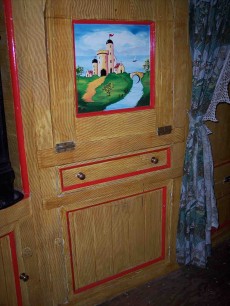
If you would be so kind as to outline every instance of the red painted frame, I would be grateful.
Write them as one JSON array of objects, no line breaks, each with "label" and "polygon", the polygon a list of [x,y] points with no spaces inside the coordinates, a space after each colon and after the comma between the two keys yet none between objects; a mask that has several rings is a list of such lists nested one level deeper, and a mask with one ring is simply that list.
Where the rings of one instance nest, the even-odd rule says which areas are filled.
[{"label": "red painted frame", "polygon": [[[135,194],[131,196],[122,197],[115,200],[103,202],[98,204],[89,206],[82,208],[76,209],[66,212],[68,238],[69,242],[70,258],[72,278],[73,292],[76,294],[83,292],[90,289],[121,277],[128,274],[144,268],[165,259],[165,253],[166,231],[166,218],[167,196],[167,187],[165,186],[163,187],[154,189]],[[75,284],[74,271],[73,258],[72,247],[71,234],[70,227],[69,214],[74,212],[102,205],[116,201],[148,193],[157,190],[162,190],[162,220],[161,229],[162,233],[161,250],[161,254],[159,257],[144,263],[137,266],[123,271],[119,273],[98,281],[85,286],[80,288],[76,288]]]},{"label": "red painted frame", "polygon": [[19,278],[19,273],[17,257],[16,249],[16,245],[14,233],[13,231],[6,234],[7,235],[0,236],[0,239],[5,237],[8,236],[9,236],[9,240],[10,244],[12,263],[14,274],[14,280],[16,292],[17,300],[17,306],[22,306],[22,297]]},{"label": "red painted frame", "polygon": [[[73,20],[72,23],[73,40],[74,58],[74,81],[75,79],[74,86],[75,93],[76,109],[76,117],[80,118],[83,117],[88,117],[102,115],[108,115],[116,113],[122,113],[150,109],[154,108],[155,104],[155,49],[156,43],[155,22],[151,21],[140,21],[108,20]],[[83,24],[123,24],[146,25],[150,25],[150,82],[150,106],[145,106],[123,109],[107,111],[102,111],[86,113],[78,113],[78,101],[77,97],[76,74],[75,75],[76,65],[75,47],[74,38],[74,24],[78,24],[76,23]]]},{"label": "red painted frame", "polygon": [[13,16],[11,2],[10,0],[3,0],[4,11],[8,45],[10,66],[11,78],[13,95],[14,105],[15,118],[17,134],[18,149],[19,153],[19,157],[21,172],[22,186],[24,195],[24,199],[28,197],[30,192],[28,175],[26,155],[25,149],[24,134],[23,128],[21,107],[20,94],[18,75],[18,71],[16,55],[16,46],[14,33]]},{"label": "red painted frame", "polygon": [[[61,185],[61,190],[62,192],[72,190],[77,188],[89,186],[106,182],[120,179],[130,177],[136,175],[152,172],[165,169],[171,167],[171,152],[170,147],[162,149],[147,151],[141,153],[131,154],[115,158],[104,159],[100,161],[86,163],[84,164],[77,165],[61,168],[59,170],[59,174]],[[71,185],[67,186],[64,185],[63,175],[63,171],[76,168],[80,168],[86,166],[98,164],[102,164],[105,162],[111,161],[118,160],[135,156],[142,155],[149,153],[161,152],[162,151],[166,151],[166,155],[167,159],[165,164],[160,166],[156,166],[149,168],[123,174],[96,180],[84,183]]]}]

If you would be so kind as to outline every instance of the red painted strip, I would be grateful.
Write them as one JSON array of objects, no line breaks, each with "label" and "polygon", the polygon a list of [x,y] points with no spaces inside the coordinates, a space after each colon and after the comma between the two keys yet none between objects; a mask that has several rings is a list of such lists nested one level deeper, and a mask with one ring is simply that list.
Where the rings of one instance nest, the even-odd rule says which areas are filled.
[{"label": "red painted strip", "polygon": [[[132,154],[115,158],[111,158],[102,160],[101,161],[91,162],[83,164],[66,167],[59,169],[59,173],[61,185],[61,190],[63,191],[67,191],[72,190],[76,188],[89,186],[106,182],[125,178],[133,176],[156,171],[165,169],[170,167],[171,165],[171,157],[170,148],[155,150],[140,153]],[[135,171],[119,175],[108,177],[101,179],[95,180],[88,182],[77,184],[66,186],[64,185],[63,172],[66,170],[88,166],[98,164],[102,164],[106,162],[111,161],[119,160],[136,156],[143,155],[150,153],[155,153],[160,152],[162,151],[166,151],[166,158],[167,156],[166,164],[160,166],[156,166],[149,168]]]},{"label": "red painted strip", "polygon": [[30,192],[29,187],[29,182],[28,177],[26,155],[25,150],[23,129],[21,107],[20,98],[20,94],[18,76],[18,70],[16,56],[16,47],[15,42],[13,21],[11,1],[9,0],[3,0],[4,9],[6,26],[7,34],[7,38],[9,53],[10,68],[11,74],[12,86],[14,103],[15,119],[16,125],[18,146],[20,166],[21,168],[21,174],[23,190],[26,199],[28,197]]},{"label": "red painted strip", "polygon": [[[75,82],[74,83],[76,106],[76,117],[80,118],[85,117],[89,117],[103,115],[109,115],[119,113],[133,112],[135,111],[146,110],[154,108],[155,104],[155,47],[156,43],[155,34],[155,23],[152,21],[134,21],[112,20],[73,20],[72,23],[73,42],[74,58],[74,78]],[[76,73],[75,73],[77,65],[76,64],[75,48],[74,37],[74,24],[105,24],[103,23],[110,24],[129,24],[146,25],[150,25],[150,69],[150,89],[151,87],[150,96],[150,106],[142,106],[133,108],[129,108],[116,110],[102,111],[86,113],[78,113],[78,101],[77,94]]]},{"label": "red painted strip", "polygon": [[162,189],[162,220],[162,243],[161,248],[162,252],[161,254],[162,258],[165,258],[165,247],[166,231],[166,213],[167,197],[167,189],[168,188],[164,187]]},{"label": "red painted strip", "polygon": [[230,163],[230,160],[225,160],[227,161],[224,161],[220,163],[215,164],[214,167],[215,168],[225,165],[229,163]]},{"label": "red painted strip", "polygon": [[[141,269],[151,265],[164,259],[165,259],[165,250],[166,228],[166,214],[167,192],[167,187],[161,187],[154,189],[150,190],[124,197],[118,198],[117,199],[104,202],[94,205],[90,205],[86,207],[79,208],[66,212],[67,222],[68,236],[70,252],[71,269],[72,275],[73,289],[74,293],[79,293],[100,285],[110,281],[121,277],[132,272],[134,272]],[[90,284],[78,289],[76,289],[74,273],[73,257],[72,250],[72,245],[70,229],[69,216],[70,213],[78,211],[87,209],[93,207],[95,207],[109,203],[128,198],[158,190],[162,190],[162,241],[161,245],[162,249],[161,252],[161,256],[150,261],[144,263],[132,268],[123,271],[119,273],[101,280]]]},{"label": "red painted strip", "polygon": [[77,290],[75,288],[74,268],[73,263],[73,254],[72,247],[71,234],[70,230],[69,213],[71,212],[66,212],[67,224],[68,238],[69,242],[70,256],[70,263],[71,265],[72,277],[73,291]]},{"label": "red painted strip", "polygon": [[[108,177],[101,179],[96,180],[89,182],[78,184],[68,186],[64,187],[62,186],[62,191],[68,191],[72,190],[76,188],[85,187],[97,184],[99,184],[111,181],[127,178],[133,176],[147,173],[165,169],[169,167],[166,165],[162,165],[162,166],[151,168],[146,169],[128,173],[111,177]],[[63,186],[63,181],[61,181],[61,183]]]},{"label": "red painted strip", "polygon": [[156,46],[155,31],[155,23],[151,23],[150,26],[150,90],[150,103],[151,107],[155,108],[155,50]]},{"label": "red painted strip", "polygon": [[123,156],[116,157],[110,158],[105,159],[93,162],[88,162],[83,164],[77,165],[75,165],[64,167],[58,170],[62,171],[76,168],[93,165],[98,164],[99,164],[110,161],[119,160],[132,157],[143,155],[150,153],[154,153],[158,152],[167,151],[171,149],[169,148],[162,148],[164,149],[160,149],[154,150],[146,151],[138,153],[130,154]]},{"label": "red painted strip", "polygon": [[230,226],[230,220],[226,221],[223,223],[217,228],[212,228],[211,233],[213,234],[226,227]]},{"label": "red painted strip", "polygon": [[14,274],[15,285],[17,298],[17,306],[22,306],[22,298],[20,285],[19,274],[18,264],[17,259],[16,246],[14,234],[15,233],[11,232],[9,234],[10,244],[12,259]]},{"label": "red painted strip", "polygon": [[90,284],[80,288],[74,291],[74,293],[80,293],[95,287],[103,284],[121,277],[127,274],[131,273],[149,266],[153,264],[162,260],[164,258],[160,257],[153,260],[137,266],[133,268],[129,269],[115,275],[108,277],[104,279]]}]

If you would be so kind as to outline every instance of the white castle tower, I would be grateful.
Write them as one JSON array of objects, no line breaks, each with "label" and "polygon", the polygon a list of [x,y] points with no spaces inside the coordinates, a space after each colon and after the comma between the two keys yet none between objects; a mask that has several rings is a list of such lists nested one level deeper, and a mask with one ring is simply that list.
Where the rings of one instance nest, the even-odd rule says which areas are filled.
[{"label": "white castle tower", "polygon": [[98,50],[97,54],[98,58],[98,76],[106,76],[108,73],[108,50]]},{"label": "white castle tower", "polygon": [[92,60],[93,74],[93,75],[97,75],[98,73],[98,61],[96,58]]},{"label": "white castle tower", "polygon": [[106,50],[108,50],[108,73],[110,73],[114,72],[114,65],[115,67],[114,58],[114,45],[112,40],[110,39],[108,39],[106,43]]}]

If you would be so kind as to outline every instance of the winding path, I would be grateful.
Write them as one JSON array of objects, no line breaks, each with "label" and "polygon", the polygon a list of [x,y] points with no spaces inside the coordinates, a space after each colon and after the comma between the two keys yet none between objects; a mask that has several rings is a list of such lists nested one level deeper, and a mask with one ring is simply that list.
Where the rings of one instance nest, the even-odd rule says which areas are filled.
[{"label": "winding path", "polygon": [[90,85],[88,85],[86,93],[83,95],[82,99],[86,102],[95,102],[92,99],[92,98],[96,92],[96,88],[101,85],[104,81],[106,77],[107,76],[102,76],[104,77],[100,77],[100,78],[93,81],[88,84]]}]

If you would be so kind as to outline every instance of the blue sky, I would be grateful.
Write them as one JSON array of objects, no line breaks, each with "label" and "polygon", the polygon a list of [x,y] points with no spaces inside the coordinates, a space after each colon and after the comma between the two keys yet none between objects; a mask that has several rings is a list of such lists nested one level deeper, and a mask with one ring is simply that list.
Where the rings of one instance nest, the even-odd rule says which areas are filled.
[{"label": "blue sky", "polygon": [[[75,47],[76,55],[76,65],[83,66],[85,71],[88,70],[92,70],[92,61],[96,55],[98,49],[106,49],[106,42],[109,38],[109,34],[115,34],[111,38],[114,44],[115,54],[118,62],[122,62],[125,66],[127,72],[137,71],[144,71],[142,66],[145,60],[150,58],[150,24],[81,24],[75,23],[74,28]],[[133,62],[134,57],[136,57],[137,61]]]}]

